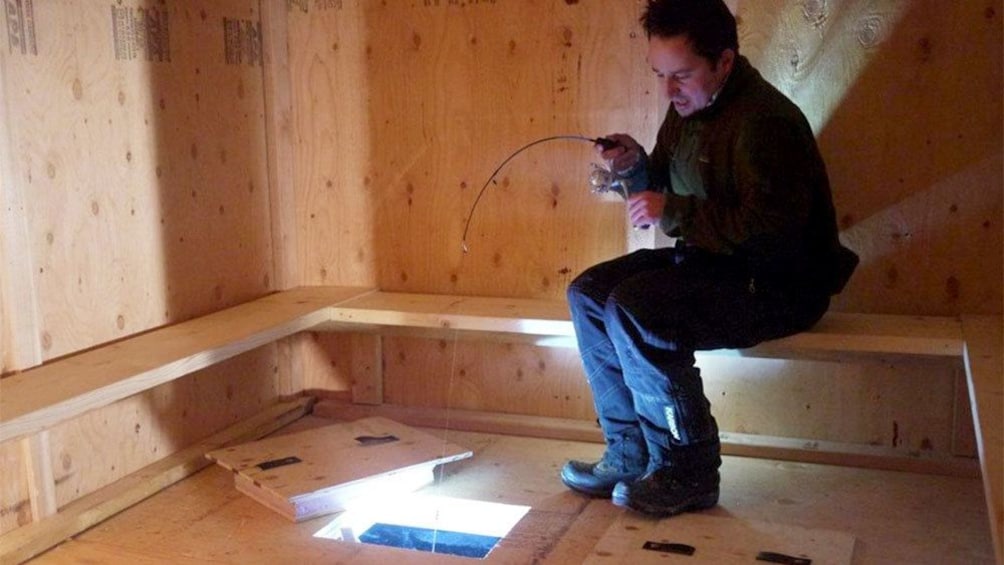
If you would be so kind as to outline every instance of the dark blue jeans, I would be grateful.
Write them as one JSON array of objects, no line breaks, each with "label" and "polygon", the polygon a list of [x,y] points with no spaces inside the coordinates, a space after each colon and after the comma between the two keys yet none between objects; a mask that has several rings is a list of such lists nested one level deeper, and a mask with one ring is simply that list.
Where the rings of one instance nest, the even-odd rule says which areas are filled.
[{"label": "dark blue jeans", "polygon": [[669,248],[640,251],[591,267],[570,283],[568,298],[582,360],[607,448],[604,458],[621,468],[654,470],[669,465],[684,472],[707,473],[721,465],[718,432],[694,357],[695,350],[749,347],[757,343],[808,329],[820,318],[829,305],[828,293],[769,284],[756,280],[731,257],[707,253],[695,248]]}]

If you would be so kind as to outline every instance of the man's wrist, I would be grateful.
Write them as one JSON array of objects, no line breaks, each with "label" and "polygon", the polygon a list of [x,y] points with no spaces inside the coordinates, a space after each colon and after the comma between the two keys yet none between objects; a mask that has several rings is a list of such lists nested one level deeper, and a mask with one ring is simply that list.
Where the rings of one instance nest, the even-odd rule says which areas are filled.
[{"label": "man's wrist", "polygon": [[625,180],[624,184],[628,187],[628,191],[632,193],[647,190],[649,189],[648,158],[643,151],[638,160],[630,167],[626,170],[622,171],[615,171],[616,174]]}]

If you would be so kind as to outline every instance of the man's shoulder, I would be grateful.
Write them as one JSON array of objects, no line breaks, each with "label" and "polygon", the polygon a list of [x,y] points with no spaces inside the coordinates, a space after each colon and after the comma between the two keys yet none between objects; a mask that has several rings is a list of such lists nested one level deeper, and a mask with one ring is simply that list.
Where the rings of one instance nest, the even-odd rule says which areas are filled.
[{"label": "man's shoulder", "polygon": [[804,120],[804,114],[798,106],[789,96],[782,92],[763,76],[757,69],[746,61],[743,70],[742,84],[733,100],[734,111],[744,117],[754,118],[758,116],[766,116],[791,119],[798,121]]}]

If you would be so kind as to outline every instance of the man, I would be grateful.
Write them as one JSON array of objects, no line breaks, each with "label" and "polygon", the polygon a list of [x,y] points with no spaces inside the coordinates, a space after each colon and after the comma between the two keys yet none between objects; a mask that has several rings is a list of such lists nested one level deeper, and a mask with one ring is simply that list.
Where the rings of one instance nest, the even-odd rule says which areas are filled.
[{"label": "man", "polygon": [[591,267],[573,281],[567,293],[583,362],[607,448],[598,462],[569,461],[560,476],[568,487],[593,496],[612,497],[615,504],[653,515],[666,516],[716,505],[719,494],[720,447],[717,428],[694,359],[694,350],[745,347],[808,329],[820,318],[853,271],[858,257],[839,244],[828,178],[808,122],[795,105],[763,79],[739,52],[735,19],[721,0],[650,0],[641,21],[649,39],[648,59],[670,104],[651,156],[628,134],[610,135],[617,147],[600,149],[613,170],[629,180],[629,217],[634,226],[656,225],[677,240],[674,248],[643,250]]}]

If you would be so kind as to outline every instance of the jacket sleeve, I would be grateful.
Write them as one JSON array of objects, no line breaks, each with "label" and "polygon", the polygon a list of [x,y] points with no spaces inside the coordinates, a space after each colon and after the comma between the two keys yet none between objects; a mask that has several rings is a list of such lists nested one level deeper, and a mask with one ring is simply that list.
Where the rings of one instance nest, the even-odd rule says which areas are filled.
[{"label": "jacket sleeve", "polygon": [[668,194],[661,227],[669,233],[675,231],[687,241],[711,251],[729,253],[742,249],[784,249],[786,237],[796,237],[808,220],[811,203],[811,183],[814,176],[814,140],[805,138],[805,133],[799,125],[781,117],[756,117],[739,127],[729,164],[710,163],[708,167],[727,166],[732,169],[723,176],[732,180],[724,186],[708,186],[708,199]]}]

